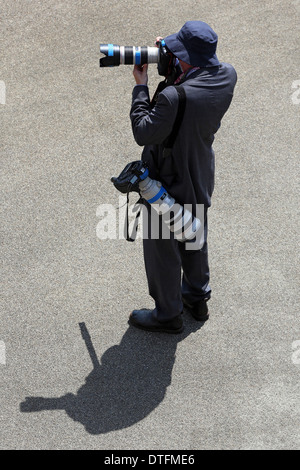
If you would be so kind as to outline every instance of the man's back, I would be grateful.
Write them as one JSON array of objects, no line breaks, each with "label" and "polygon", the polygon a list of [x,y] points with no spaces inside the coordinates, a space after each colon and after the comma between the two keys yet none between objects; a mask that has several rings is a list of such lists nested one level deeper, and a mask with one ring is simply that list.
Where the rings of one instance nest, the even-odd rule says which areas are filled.
[{"label": "man's back", "polygon": [[148,163],[152,176],[158,178],[165,186],[168,191],[181,203],[201,203],[206,206],[210,206],[214,183],[214,153],[212,147],[214,136],[220,126],[221,121],[231,102],[234,88],[237,79],[235,70],[231,65],[223,63],[220,66],[197,70],[191,73],[181,84],[185,91],[186,97],[186,105],[184,117],[177,137],[175,141],[171,155],[165,158],[163,156],[163,143],[170,130],[166,123],[173,125],[178,107],[178,95],[174,86],[170,86],[161,92],[156,106],[146,126],[141,120],[139,124],[140,128],[135,131],[139,133],[139,138],[143,140],[143,133],[150,135],[152,129],[156,129],[155,138],[155,144],[146,145],[143,152],[142,159]]}]

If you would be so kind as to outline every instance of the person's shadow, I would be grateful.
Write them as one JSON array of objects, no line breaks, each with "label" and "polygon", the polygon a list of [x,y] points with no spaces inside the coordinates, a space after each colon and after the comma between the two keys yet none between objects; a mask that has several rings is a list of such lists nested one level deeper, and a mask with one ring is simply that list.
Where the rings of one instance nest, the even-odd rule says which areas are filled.
[{"label": "person's shadow", "polygon": [[83,424],[87,432],[94,434],[100,434],[128,427],[140,421],[155,409],[163,400],[168,386],[170,385],[177,344],[193,332],[197,331],[204,324],[186,319],[184,332],[178,335],[170,335],[163,333],[151,333],[139,330],[133,327],[128,328],[119,344],[108,349],[102,356],[100,364],[98,359],[85,323],[79,323],[80,329],[94,367],[84,383],[78,390],[76,395],[70,393],[63,396],[54,398],[35,397],[26,397],[20,405],[20,412],[37,412],[45,410],[65,410],[69,417]]}]

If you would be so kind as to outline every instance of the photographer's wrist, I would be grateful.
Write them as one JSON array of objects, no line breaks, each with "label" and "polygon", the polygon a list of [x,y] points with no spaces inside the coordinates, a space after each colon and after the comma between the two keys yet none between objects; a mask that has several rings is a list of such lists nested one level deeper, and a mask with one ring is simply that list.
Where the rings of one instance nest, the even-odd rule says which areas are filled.
[{"label": "photographer's wrist", "polygon": [[147,87],[148,81],[148,76],[147,72],[148,68],[148,64],[146,64],[142,66],[138,65],[135,65],[133,71],[133,75],[136,82],[136,85],[146,85]]}]

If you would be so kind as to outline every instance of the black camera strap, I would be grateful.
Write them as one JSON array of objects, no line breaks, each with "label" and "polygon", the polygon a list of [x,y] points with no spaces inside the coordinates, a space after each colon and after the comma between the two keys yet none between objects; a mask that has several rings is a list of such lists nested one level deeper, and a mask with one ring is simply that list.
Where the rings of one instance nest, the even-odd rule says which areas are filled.
[{"label": "black camera strap", "polygon": [[151,110],[154,106],[155,106],[158,98],[159,93],[161,93],[166,87],[170,85],[167,80],[166,78],[165,80],[164,80],[160,82],[159,83],[157,87],[150,103]]},{"label": "black camera strap", "polygon": [[[131,235],[129,233],[129,194],[132,190],[131,183],[128,184],[126,177],[126,171],[128,171],[130,165],[127,165],[119,177],[120,178],[113,178],[112,180],[119,191],[125,193],[126,191],[127,195],[125,226],[125,236],[127,241],[133,242],[136,238],[139,220],[141,213],[141,205],[144,201],[141,196],[135,204],[135,208],[140,205],[136,215]],[[174,144],[180,128],[184,115],[186,104],[186,94],[184,88],[180,85],[176,85],[175,88],[178,94],[178,106],[177,113],[171,133],[165,141],[164,140],[163,158],[170,156]],[[154,106],[158,95],[167,85],[166,81],[160,83],[152,101],[152,106]],[[121,178],[124,171],[124,182]]]},{"label": "black camera strap", "polygon": [[127,241],[133,242],[136,238],[139,220],[141,213],[141,204],[143,204],[143,199],[141,196],[133,208],[133,212],[137,212],[133,226],[131,236],[129,233],[129,194],[132,192],[136,192],[140,195],[139,186],[138,187],[139,182],[147,177],[148,173],[148,168],[146,164],[142,160],[138,160],[127,164],[118,177],[112,177],[111,180],[117,190],[126,195],[127,199],[126,204],[126,208],[125,223],[124,234]]},{"label": "black camera strap", "polygon": [[172,149],[179,131],[184,115],[186,104],[186,94],[184,88],[180,85],[174,87],[178,94],[179,101],[178,102],[178,108],[177,113],[173,127],[171,133],[165,141],[164,140],[163,158],[170,156]]},{"label": "black camera strap", "polygon": [[[170,156],[174,144],[180,128],[184,115],[186,104],[186,95],[185,91],[183,87],[178,84],[175,88],[178,94],[178,108],[177,113],[173,127],[171,133],[164,143],[163,158]],[[137,214],[135,220],[131,236],[129,234],[129,216],[128,212],[129,200],[129,190],[127,193],[127,205],[125,225],[126,234],[126,240],[131,242],[135,241],[136,237],[141,210],[139,209]],[[143,204],[143,200],[140,196],[140,198],[136,203],[135,207],[139,204]],[[162,89],[164,88],[162,85]]]},{"label": "black camera strap", "polygon": [[[129,192],[127,192],[127,201],[125,221],[124,234],[127,241],[134,242],[136,238],[137,234],[138,227],[140,215],[141,215],[141,207],[139,207],[138,212],[137,212],[133,226],[131,236],[129,233]],[[141,196],[135,204],[134,209],[135,211],[138,204],[140,205],[143,204],[143,199]]]}]

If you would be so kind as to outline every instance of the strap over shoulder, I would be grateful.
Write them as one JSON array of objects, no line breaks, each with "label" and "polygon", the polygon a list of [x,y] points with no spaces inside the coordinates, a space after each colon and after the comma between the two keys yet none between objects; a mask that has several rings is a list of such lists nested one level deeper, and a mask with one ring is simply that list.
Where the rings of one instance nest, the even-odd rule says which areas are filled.
[{"label": "strap over shoulder", "polygon": [[171,134],[167,138],[164,142],[163,159],[170,155],[181,125],[184,115],[186,104],[186,94],[184,89],[182,85],[179,85],[174,87],[178,94],[178,100],[179,98],[177,114],[175,120]]}]

